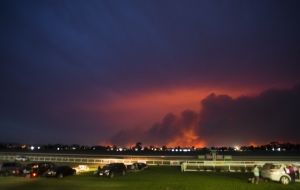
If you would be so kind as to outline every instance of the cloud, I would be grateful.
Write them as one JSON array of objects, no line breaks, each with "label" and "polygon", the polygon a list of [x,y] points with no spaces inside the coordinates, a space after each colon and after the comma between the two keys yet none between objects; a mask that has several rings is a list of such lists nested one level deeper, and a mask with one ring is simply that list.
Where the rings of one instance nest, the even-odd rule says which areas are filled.
[{"label": "cloud", "polygon": [[140,130],[136,128],[129,130],[122,130],[117,133],[110,139],[113,144],[120,144],[124,145],[133,144],[139,141],[145,144],[150,145],[156,145],[179,146],[187,146],[191,144],[195,144],[203,147],[203,142],[199,138],[194,132],[197,125],[199,121],[199,115],[197,112],[190,110],[185,110],[179,116],[172,113],[168,113],[160,122],[154,124],[151,128],[144,130]]},{"label": "cloud", "polygon": [[208,144],[217,145],[236,143],[240,143],[244,144],[255,141],[263,143],[275,140],[292,141],[298,141],[299,137],[297,135],[300,131],[299,127],[300,121],[298,116],[300,103],[300,85],[288,90],[268,90],[255,97],[241,97],[234,99],[225,95],[220,95],[218,96],[213,94],[204,99],[202,102],[203,110],[199,113],[201,118],[198,129],[197,134],[202,136]]},{"label": "cloud", "polygon": [[114,144],[133,144],[138,141],[140,141],[148,145],[156,145],[179,146],[187,146],[191,145],[203,146],[204,144],[202,140],[195,134],[196,128],[199,122],[199,115],[197,112],[190,110],[185,110],[180,115],[176,115],[172,113],[169,113],[163,117],[163,118],[160,122],[156,123],[150,128],[146,130],[141,131],[137,129],[131,130],[124,130],[119,132],[110,139]]},{"label": "cloud", "polygon": [[122,130],[111,138],[111,142],[115,144],[134,144],[137,140],[149,145],[188,146],[218,146],[240,144],[248,144],[253,142],[260,143],[265,143],[276,140],[285,141],[298,142],[300,129],[300,120],[298,115],[300,107],[300,86],[295,86],[294,88],[282,90],[276,89],[267,90],[256,96],[245,96],[234,98],[227,95],[220,95],[212,94],[208,96],[201,101],[201,110],[197,112],[190,110],[183,111],[179,116],[171,113],[165,115],[162,120],[146,130]]}]

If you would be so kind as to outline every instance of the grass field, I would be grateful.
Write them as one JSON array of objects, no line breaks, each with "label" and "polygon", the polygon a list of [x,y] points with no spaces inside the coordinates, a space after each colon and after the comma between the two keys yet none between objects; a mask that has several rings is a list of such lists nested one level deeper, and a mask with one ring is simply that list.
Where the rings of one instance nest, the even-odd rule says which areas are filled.
[{"label": "grass field", "polygon": [[119,176],[112,179],[97,177],[86,175],[71,176],[63,179],[43,178],[30,179],[21,177],[0,177],[0,189],[3,190],[76,190],[143,190],[224,190],[253,190],[251,189],[260,190],[281,190],[283,189],[300,190],[300,183],[292,184],[286,186],[273,182],[262,182],[257,185],[248,183],[247,180],[250,174],[238,173],[205,173],[193,172],[181,173],[179,168],[171,167],[152,167],[147,170],[141,172],[129,173],[124,176]]}]

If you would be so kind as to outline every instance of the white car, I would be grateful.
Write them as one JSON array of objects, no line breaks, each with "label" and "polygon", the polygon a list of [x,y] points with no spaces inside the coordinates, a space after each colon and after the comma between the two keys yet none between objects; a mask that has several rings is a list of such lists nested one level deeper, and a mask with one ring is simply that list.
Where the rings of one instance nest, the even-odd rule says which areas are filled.
[{"label": "white car", "polygon": [[291,178],[288,173],[288,169],[287,171],[286,166],[287,165],[281,164],[266,163],[265,165],[264,163],[262,170],[261,169],[261,174],[262,178],[267,179],[274,181],[281,182],[281,183],[286,185],[290,183],[291,182]]}]

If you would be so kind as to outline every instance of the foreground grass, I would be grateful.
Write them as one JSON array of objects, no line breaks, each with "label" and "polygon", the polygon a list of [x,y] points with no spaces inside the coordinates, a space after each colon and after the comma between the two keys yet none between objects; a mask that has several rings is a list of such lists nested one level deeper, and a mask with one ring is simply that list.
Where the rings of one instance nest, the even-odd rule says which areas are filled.
[{"label": "foreground grass", "polygon": [[114,179],[102,178],[86,175],[67,177],[63,179],[44,178],[30,179],[19,177],[0,177],[0,190],[31,190],[35,189],[40,190],[99,190],[151,190],[192,190],[196,189],[203,190],[253,190],[251,189],[260,190],[279,190],[283,189],[296,190],[300,189],[300,183],[285,186],[274,182],[262,182],[258,185],[250,184],[247,181],[249,174],[231,173],[203,173],[193,172],[181,173],[179,168],[169,167],[153,167],[146,171],[135,173],[129,173],[125,176],[115,177]]}]

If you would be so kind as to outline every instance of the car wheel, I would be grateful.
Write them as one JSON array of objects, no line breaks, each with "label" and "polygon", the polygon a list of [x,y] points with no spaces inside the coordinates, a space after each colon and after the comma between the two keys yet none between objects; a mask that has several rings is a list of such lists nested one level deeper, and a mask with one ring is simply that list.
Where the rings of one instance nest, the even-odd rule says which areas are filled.
[{"label": "car wheel", "polygon": [[61,172],[58,176],[58,178],[63,178],[64,176]]},{"label": "car wheel", "polygon": [[110,172],[109,177],[112,178],[114,177],[114,173],[112,172]]},{"label": "car wheel", "polygon": [[280,179],[280,182],[285,185],[289,184],[290,183],[290,179],[286,176],[282,176]]}]

